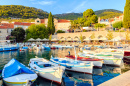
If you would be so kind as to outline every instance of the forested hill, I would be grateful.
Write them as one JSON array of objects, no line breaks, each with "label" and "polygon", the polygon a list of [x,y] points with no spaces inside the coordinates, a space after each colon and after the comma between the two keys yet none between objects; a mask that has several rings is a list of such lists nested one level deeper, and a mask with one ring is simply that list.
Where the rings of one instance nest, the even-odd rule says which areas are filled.
[{"label": "forested hill", "polygon": [[79,18],[77,17],[82,17],[83,15],[83,13],[66,13],[62,14],[56,14],[55,16],[59,18],[60,19],[64,19],[73,20]]},{"label": "forested hill", "polygon": [[[99,16],[97,17],[106,18],[112,18],[118,16],[119,16],[124,12],[112,9],[105,9],[96,11],[95,10],[95,14]],[[56,14],[55,16],[61,19],[66,19],[73,20],[79,18],[77,17],[82,17],[83,15],[83,13],[66,13],[64,14]]]},{"label": "forested hill", "polygon": [[3,18],[1,17],[5,18],[9,17],[18,18],[35,18],[39,17],[40,18],[44,18],[48,17],[49,14],[46,12],[40,9],[37,9],[33,7],[30,7],[18,5],[0,5],[0,17]]}]

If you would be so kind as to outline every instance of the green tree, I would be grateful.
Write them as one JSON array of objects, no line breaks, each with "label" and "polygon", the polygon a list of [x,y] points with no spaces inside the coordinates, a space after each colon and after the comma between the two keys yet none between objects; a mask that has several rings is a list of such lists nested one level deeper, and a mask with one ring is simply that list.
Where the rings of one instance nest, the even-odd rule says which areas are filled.
[{"label": "green tree", "polygon": [[26,36],[27,34],[26,39],[35,38],[33,39],[41,38],[42,39],[50,37],[49,36],[46,26],[43,24],[39,24],[37,25],[33,24],[27,28],[29,29],[27,30],[26,31]]},{"label": "green tree", "polygon": [[25,31],[22,27],[18,27],[14,29],[11,33],[11,35],[16,37],[16,41],[19,42],[24,40],[25,36]]},{"label": "green tree", "polygon": [[52,33],[49,37],[49,41],[51,44],[52,35]]},{"label": "green tree", "polygon": [[99,31],[100,28],[103,28],[107,25],[98,23],[96,25],[95,23],[95,28]]},{"label": "green tree", "polygon": [[90,26],[91,25],[91,21],[88,21],[84,22],[84,24],[85,28],[86,26]]},{"label": "green tree", "polygon": [[126,36],[126,40],[130,40],[130,32],[127,31],[125,34]]},{"label": "green tree", "polygon": [[129,28],[130,31],[130,0],[126,0],[126,3],[124,9],[124,13],[123,24],[124,28]]},{"label": "green tree", "polygon": [[97,15],[93,15],[91,18],[91,23],[97,23],[98,22],[98,18]]},{"label": "green tree", "polygon": [[123,26],[123,22],[121,21],[117,22],[115,22],[112,26],[115,28],[121,29]]},{"label": "green tree", "polygon": [[113,38],[113,33],[109,31],[106,37],[108,40],[114,39]]},{"label": "green tree", "polygon": [[84,22],[86,22],[86,19],[84,18],[78,18],[78,22],[80,26],[84,26]]},{"label": "green tree", "polygon": [[52,15],[50,11],[48,19],[48,23],[47,27],[49,34],[54,34],[55,32],[54,20]]},{"label": "green tree", "polygon": [[74,33],[76,28],[77,29],[79,29],[80,25],[79,26],[78,20],[71,20],[71,29],[74,29]]},{"label": "green tree", "polygon": [[81,33],[79,37],[79,38],[81,42],[82,44],[84,39]]},{"label": "green tree", "polygon": [[83,12],[83,17],[87,19],[89,17],[91,17],[96,14],[94,12],[92,9],[87,9],[87,10]]},{"label": "green tree", "polygon": [[92,39],[96,38],[95,37],[95,34],[94,33],[89,37]]}]

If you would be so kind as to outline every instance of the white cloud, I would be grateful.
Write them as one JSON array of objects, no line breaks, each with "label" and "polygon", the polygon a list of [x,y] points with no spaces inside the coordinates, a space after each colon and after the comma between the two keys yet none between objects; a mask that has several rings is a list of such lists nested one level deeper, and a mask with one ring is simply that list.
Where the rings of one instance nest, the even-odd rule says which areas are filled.
[{"label": "white cloud", "polygon": [[66,13],[77,12],[78,12],[86,6],[86,2],[88,1],[83,1],[82,3],[77,6],[72,10]]},{"label": "white cloud", "polygon": [[34,4],[47,5],[51,5],[55,3],[54,1],[49,1],[45,0],[43,1],[39,1],[34,3],[33,1],[33,5]]}]

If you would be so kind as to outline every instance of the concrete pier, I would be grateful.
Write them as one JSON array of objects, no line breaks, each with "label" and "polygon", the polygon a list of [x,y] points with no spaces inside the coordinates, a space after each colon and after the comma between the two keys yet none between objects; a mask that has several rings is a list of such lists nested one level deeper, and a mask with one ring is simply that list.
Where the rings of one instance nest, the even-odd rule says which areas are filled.
[{"label": "concrete pier", "polygon": [[130,86],[130,71],[128,71],[116,77],[105,82],[97,86]]}]

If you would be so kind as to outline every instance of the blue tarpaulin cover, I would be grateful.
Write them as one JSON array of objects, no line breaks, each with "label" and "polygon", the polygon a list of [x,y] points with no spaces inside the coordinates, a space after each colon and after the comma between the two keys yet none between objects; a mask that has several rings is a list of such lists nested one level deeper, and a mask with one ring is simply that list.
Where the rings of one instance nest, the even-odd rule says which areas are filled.
[{"label": "blue tarpaulin cover", "polygon": [[2,72],[2,76],[3,78],[7,78],[18,74],[25,73],[29,74],[33,74],[35,73],[28,68],[19,62],[15,59],[14,58],[8,62],[4,67],[3,71]]}]

